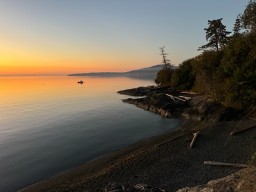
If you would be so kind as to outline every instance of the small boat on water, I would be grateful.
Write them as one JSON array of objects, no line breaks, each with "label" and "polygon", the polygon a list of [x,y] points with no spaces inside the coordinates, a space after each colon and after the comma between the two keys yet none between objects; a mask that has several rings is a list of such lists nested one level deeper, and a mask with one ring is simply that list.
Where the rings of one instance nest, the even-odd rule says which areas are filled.
[{"label": "small boat on water", "polygon": [[76,83],[80,84],[83,84],[85,82],[81,80]]}]

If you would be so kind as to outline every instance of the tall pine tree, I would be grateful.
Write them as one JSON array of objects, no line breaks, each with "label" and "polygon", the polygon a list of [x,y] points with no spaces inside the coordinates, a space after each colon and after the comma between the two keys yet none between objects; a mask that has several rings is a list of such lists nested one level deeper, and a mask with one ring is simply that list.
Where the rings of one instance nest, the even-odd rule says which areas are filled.
[{"label": "tall pine tree", "polygon": [[219,19],[213,20],[208,20],[208,28],[203,29],[206,31],[206,39],[208,42],[207,44],[202,46],[198,48],[198,50],[202,50],[210,48],[215,50],[218,51],[218,50],[226,45],[228,41],[228,36],[231,32],[226,31],[226,26],[221,23],[223,22],[221,22],[223,18]]},{"label": "tall pine tree", "polygon": [[241,15],[238,15],[234,24],[233,30],[234,34],[234,35],[238,35],[240,33],[241,27]]}]

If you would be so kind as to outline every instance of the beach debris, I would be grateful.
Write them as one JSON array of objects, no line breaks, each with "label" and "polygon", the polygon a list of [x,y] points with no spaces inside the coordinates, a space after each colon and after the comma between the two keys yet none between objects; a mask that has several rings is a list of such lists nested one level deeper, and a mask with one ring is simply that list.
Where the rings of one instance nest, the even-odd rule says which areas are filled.
[{"label": "beach debris", "polygon": [[239,130],[234,130],[230,133],[231,137],[232,135],[236,135],[237,134],[248,130],[254,128],[256,128],[256,125],[253,126],[247,127],[246,127]]},{"label": "beach debris", "polygon": [[135,192],[164,192],[166,191],[159,188],[156,188],[152,187],[149,185],[140,183],[133,186],[126,186],[116,182],[110,182],[105,188],[103,191],[106,192],[126,192],[130,191]]},{"label": "beach debris", "polygon": [[165,95],[169,97],[174,101],[177,100],[183,101],[181,102],[186,102],[187,100],[183,98],[178,97],[168,94]]},{"label": "beach debris", "polygon": [[[244,124],[245,120],[249,117],[255,112],[256,108],[256,107],[252,108],[247,114],[248,115],[244,115],[246,116],[236,124],[233,130],[230,134],[230,136],[243,132],[252,128],[255,128],[256,127],[255,123],[253,123],[255,124],[251,126],[247,126],[242,129],[238,129],[238,127],[242,124]],[[254,122],[256,121],[252,121]]]},{"label": "beach debris", "polygon": [[195,142],[199,135],[200,131],[195,132],[193,134],[193,138],[190,144],[190,149],[192,149]]},{"label": "beach debris", "polygon": [[228,163],[222,162],[210,161],[204,161],[204,165],[208,165],[219,166],[234,167],[241,168],[245,168],[249,166],[245,164]]},{"label": "beach debris", "polygon": [[191,97],[183,96],[178,96],[181,98],[186,100],[187,101],[193,99]]}]

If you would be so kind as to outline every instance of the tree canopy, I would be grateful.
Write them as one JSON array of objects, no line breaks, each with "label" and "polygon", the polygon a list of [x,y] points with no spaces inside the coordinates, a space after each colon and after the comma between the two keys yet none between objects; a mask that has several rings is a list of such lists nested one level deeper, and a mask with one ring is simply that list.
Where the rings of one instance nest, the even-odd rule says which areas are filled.
[{"label": "tree canopy", "polygon": [[198,50],[202,50],[210,48],[211,49],[213,49],[217,51],[221,48],[222,48],[227,44],[228,40],[228,36],[231,32],[226,31],[226,26],[222,24],[222,18],[214,20],[208,20],[208,28],[203,29],[206,31],[206,39],[208,42],[207,44],[200,47],[199,48]]},{"label": "tree canopy", "polygon": [[256,102],[256,36],[256,4],[255,0],[251,0],[246,7],[243,13],[237,17],[234,23],[233,35],[229,37],[230,32],[226,31],[226,27],[221,23],[222,19],[212,20],[208,20],[209,27],[204,29],[206,32],[206,38],[209,42],[199,48],[204,50],[201,54],[193,58],[187,60],[182,63],[176,68],[170,71],[162,69],[157,75],[156,83],[160,85],[167,85],[175,89],[182,90],[192,89],[192,90],[203,94],[209,98],[226,106],[246,110],[255,106]]}]

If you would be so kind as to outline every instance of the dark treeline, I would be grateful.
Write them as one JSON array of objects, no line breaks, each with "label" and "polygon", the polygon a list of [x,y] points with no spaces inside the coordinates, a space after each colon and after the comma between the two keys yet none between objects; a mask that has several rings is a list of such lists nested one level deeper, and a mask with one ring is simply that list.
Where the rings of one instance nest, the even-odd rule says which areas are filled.
[{"label": "dark treeline", "polygon": [[226,31],[226,27],[222,23],[222,19],[210,20],[208,22],[208,28],[205,27],[207,44],[198,48],[203,51],[201,54],[193,58],[187,60],[180,64],[178,68],[164,68],[158,72],[155,82],[159,85],[164,86],[170,86],[173,88],[180,90],[193,90],[201,93],[218,102],[220,102],[226,106],[242,109],[248,109],[255,105],[256,101],[256,0],[251,0],[247,5],[243,13],[237,17],[234,24],[233,33]]}]

